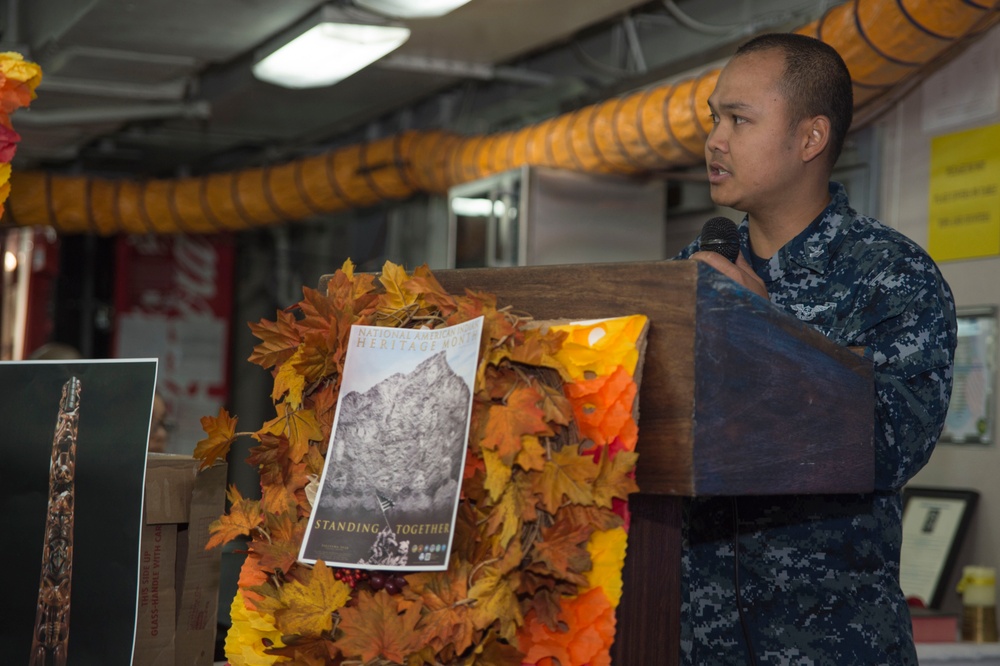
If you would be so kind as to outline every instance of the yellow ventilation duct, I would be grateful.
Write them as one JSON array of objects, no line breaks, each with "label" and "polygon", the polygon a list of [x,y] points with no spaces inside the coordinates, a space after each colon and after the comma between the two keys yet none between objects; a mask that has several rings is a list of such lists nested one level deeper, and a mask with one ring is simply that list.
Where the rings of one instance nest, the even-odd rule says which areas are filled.
[{"label": "yellow ventilation duct", "polygon": [[[405,132],[389,138],[343,148],[280,165],[191,178],[132,181],[55,175],[44,172],[15,173],[7,220],[20,226],[49,225],[64,233],[198,233],[245,229],[305,219],[317,215],[407,198],[417,192],[444,193],[450,186],[528,164],[599,173],[638,174],[693,165],[703,161],[703,144],[709,128],[707,101],[720,71],[713,70],[688,79],[609,100],[511,132],[465,137],[438,131]],[[795,31],[820,38],[835,47],[845,59],[855,85],[855,106],[859,111],[933,61],[941,52],[997,22],[999,0],[855,0],[832,7],[822,18]]]}]

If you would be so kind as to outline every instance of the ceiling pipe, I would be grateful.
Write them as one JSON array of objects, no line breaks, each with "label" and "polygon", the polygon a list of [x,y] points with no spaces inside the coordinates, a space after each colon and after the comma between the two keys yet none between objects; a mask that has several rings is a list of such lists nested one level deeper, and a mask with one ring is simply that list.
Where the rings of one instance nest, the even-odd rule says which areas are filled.
[{"label": "ceiling pipe", "polygon": [[[14,225],[51,226],[64,233],[194,233],[241,230],[283,223],[409,197],[418,192],[445,193],[450,186],[529,164],[591,172],[642,175],[703,163],[703,145],[709,129],[707,101],[721,70],[712,69],[687,79],[634,92],[511,132],[468,137],[437,131],[404,132],[387,138],[346,147],[286,163],[200,177],[137,181],[65,176],[42,172],[14,173],[7,222]],[[855,108],[870,117],[879,100],[920,76],[937,57],[1000,21],[1000,0],[855,0],[831,7],[821,18],[794,31],[820,38],[837,49],[847,63],[854,84]]]},{"label": "ceiling pipe", "polygon": [[175,118],[208,119],[211,115],[211,106],[206,100],[186,103],[148,104],[84,108],[59,111],[25,110],[18,114],[17,124],[32,127],[45,127],[127,122]]},{"label": "ceiling pipe", "polygon": [[41,85],[42,95],[53,92],[135,100],[162,101],[172,101],[183,100],[191,87],[191,79],[183,78],[168,81],[151,83],[119,82],[74,78],[46,75]]}]

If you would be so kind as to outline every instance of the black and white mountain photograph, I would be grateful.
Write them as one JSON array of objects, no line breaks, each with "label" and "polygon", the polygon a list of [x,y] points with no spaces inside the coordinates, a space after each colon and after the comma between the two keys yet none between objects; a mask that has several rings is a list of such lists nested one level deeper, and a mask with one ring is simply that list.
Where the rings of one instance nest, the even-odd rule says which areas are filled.
[{"label": "black and white mountain photograph", "polygon": [[329,565],[357,568],[433,570],[446,568],[464,463],[482,327],[482,317],[450,327],[435,329],[400,329],[364,326],[353,326],[324,472],[299,558],[309,564],[321,559]]}]

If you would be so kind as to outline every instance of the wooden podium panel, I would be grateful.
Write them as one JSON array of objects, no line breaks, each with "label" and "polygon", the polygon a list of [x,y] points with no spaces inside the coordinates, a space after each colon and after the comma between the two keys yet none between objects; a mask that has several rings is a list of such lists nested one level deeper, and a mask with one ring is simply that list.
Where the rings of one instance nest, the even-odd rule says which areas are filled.
[{"label": "wooden podium panel", "polygon": [[585,319],[644,314],[651,320],[641,378],[637,478],[640,492],[629,499],[632,517],[613,657],[615,666],[673,666],[679,663],[682,496],[835,493],[871,492],[873,485],[874,374],[870,362],[842,347],[708,267],[691,260],[434,271],[437,278],[449,293],[463,293],[466,289],[496,294],[500,308],[508,305],[537,319]]},{"label": "wooden podium panel", "polygon": [[637,481],[642,493],[684,495],[788,494],[871,491],[873,479],[873,384],[871,363],[842,347],[701,263],[692,260],[435,271],[435,275],[448,292],[485,291],[496,294],[499,306],[509,305],[538,319],[582,319],[644,314],[651,320],[641,379]]}]

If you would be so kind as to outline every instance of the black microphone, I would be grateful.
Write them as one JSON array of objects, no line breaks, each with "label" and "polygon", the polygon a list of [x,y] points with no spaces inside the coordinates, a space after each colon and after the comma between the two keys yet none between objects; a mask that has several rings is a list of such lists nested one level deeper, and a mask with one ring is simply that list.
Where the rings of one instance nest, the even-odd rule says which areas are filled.
[{"label": "black microphone", "polygon": [[733,221],[725,217],[714,217],[705,223],[699,237],[699,249],[703,251],[711,251],[722,255],[731,262],[735,263],[740,251],[740,239],[737,226]]}]

